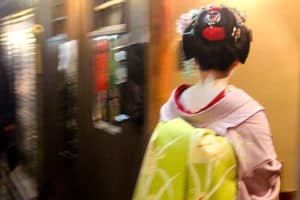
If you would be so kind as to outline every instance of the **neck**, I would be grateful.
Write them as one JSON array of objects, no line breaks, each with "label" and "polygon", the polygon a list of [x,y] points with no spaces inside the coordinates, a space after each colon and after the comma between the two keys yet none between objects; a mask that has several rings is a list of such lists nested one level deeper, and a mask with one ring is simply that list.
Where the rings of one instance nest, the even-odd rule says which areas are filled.
[{"label": "neck", "polygon": [[225,71],[227,72],[223,72],[215,70],[204,70],[206,71],[201,71],[200,74],[202,80],[204,80],[208,78],[209,77],[214,77],[214,79],[224,79],[229,77],[229,72]]},{"label": "neck", "polygon": [[229,76],[225,76],[223,73],[221,77],[221,74],[218,72],[206,71],[202,73],[201,74],[201,80],[183,92],[181,96],[180,95],[180,100],[181,102],[187,110],[194,112],[198,111],[202,108],[206,106],[219,94],[227,88],[228,84],[228,80]]},{"label": "neck", "polygon": [[209,70],[211,71],[202,71],[201,74],[201,78],[197,85],[210,86],[217,88],[222,89],[226,88],[228,84],[229,76],[225,73],[213,70]]},{"label": "neck", "polygon": [[187,110],[194,112],[198,111],[202,108],[208,105],[220,92],[225,90],[227,87],[229,78],[233,70],[229,70],[225,72],[223,72],[216,70],[204,70],[206,71],[201,71],[200,76],[200,81],[184,91],[180,97],[181,102]]}]

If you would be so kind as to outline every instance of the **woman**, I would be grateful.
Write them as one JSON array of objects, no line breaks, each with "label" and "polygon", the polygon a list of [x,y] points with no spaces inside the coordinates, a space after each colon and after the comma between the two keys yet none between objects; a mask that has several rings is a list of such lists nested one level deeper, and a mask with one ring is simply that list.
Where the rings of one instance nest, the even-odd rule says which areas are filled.
[{"label": "woman", "polygon": [[185,59],[194,59],[200,70],[201,77],[199,82],[191,86],[187,85],[180,86],[174,90],[169,99],[162,107],[160,119],[163,121],[168,121],[175,118],[181,117],[196,127],[213,129],[219,134],[227,138],[233,146],[237,158],[238,166],[238,190],[237,199],[242,200],[258,199],[265,200],[277,199],[280,187],[280,173],[281,165],[276,159],[276,154],[273,145],[272,138],[268,122],[263,107],[241,89],[228,85],[228,79],[237,65],[246,61],[249,51],[251,39],[251,33],[244,23],[245,19],[235,10],[222,6],[207,6],[193,12],[191,20],[187,27],[183,32],[183,50],[185,55]]}]

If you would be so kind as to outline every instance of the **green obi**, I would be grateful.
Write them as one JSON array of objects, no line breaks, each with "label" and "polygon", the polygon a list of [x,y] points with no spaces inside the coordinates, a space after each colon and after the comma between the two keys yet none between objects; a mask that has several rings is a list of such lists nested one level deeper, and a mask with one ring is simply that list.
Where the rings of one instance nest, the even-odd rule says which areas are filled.
[{"label": "green obi", "polygon": [[235,200],[237,189],[236,164],[236,159],[233,149],[225,137],[217,136],[215,132],[209,129],[195,128],[182,119],[178,118],[167,122],[160,122],[157,126],[152,136],[148,145],[142,166],[135,189],[133,200]]}]

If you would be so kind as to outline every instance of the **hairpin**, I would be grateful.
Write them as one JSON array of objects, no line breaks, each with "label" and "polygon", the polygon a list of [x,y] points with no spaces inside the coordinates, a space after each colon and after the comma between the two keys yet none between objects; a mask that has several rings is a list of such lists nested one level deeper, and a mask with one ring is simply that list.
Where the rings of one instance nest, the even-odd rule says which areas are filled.
[{"label": "hairpin", "polygon": [[236,42],[241,36],[241,29],[236,27],[233,28],[232,36],[235,40]]}]

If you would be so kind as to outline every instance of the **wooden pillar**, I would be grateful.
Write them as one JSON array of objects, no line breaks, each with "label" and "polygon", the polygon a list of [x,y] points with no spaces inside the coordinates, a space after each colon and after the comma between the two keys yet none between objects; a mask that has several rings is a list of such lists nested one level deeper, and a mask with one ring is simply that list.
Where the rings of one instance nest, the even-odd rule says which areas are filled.
[{"label": "wooden pillar", "polygon": [[175,8],[173,0],[153,0],[149,2],[150,10],[150,39],[147,76],[148,88],[148,100],[147,104],[148,108],[147,113],[147,118],[148,124],[147,131],[151,133],[153,129],[159,118],[159,110],[162,105],[168,98],[172,89],[172,83],[174,70],[176,62],[176,50],[173,46],[175,38]]},{"label": "wooden pillar", "polygon": [[80,29],[80,18],[81,4],[80,0],[67,0],[66,3],[66,12],[68,17],[67,19],[66,28],[66,32],[69,40],[76,39],[80,38],[79,37]]}]

